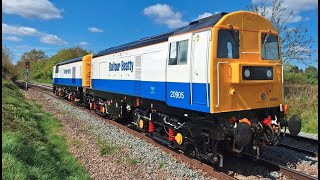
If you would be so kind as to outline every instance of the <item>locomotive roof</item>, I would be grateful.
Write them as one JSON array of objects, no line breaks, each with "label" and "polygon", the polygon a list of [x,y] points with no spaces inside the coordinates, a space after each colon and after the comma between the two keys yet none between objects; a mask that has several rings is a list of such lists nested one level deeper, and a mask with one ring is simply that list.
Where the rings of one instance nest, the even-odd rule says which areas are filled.
[{"label": "locomotive roof", "polygon": [[101,56],[118,52],[128,50],[145,46],[158,43],[163,42],[168,40],[169,36],[179,34],[196,30],[200,29],[214,26],[223,16],[227,14],[228,13],[220,12],[222,13],[215,14],[211,16],[191,22],[186,26],[169,32],[149,37],[143,38],[139,40],[135,41],[122,45],[114,47],[109,48],[93,54],[93,58]]},{"label": "locomotive roof", "polygon": [[[228,13],[222,12],[221,13],[215,14],[211,16],[191,22],[187,26],[179,28],[175,30],[161,34],[160,34],[153,36],[140,39],[129,43],[114,47],[109,48],[98,52],[94,54],[93,53],[93,58],[105,55],[122,51],[128,50],[145,46],[162,42],[167,41],[170,36],[173,35],[180,34],[200,29],[214,26],[223,16],[227,14]],[[80,61],[82,60],[82,57],[77,57],[79,58],[76,58],[61,62],[56,65],[62,65]]]},{"label": "locomotive roof", "polygon": [[77,57],[79,58],[76,58],[64,61],[57,64],[58,65],[62,65],[71,63],[75,62],[82,61],[82,57]]}]

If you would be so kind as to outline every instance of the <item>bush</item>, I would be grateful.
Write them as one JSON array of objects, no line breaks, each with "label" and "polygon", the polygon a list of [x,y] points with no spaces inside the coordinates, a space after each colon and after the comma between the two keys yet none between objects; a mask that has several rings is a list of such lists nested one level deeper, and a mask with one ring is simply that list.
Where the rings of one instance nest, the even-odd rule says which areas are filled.
[{"label": "bush", "polygon": [[293,114],[297,114],[301,119],[302,121],[302,130],[303,132],[312,133],[318,133],[318,86],[316,85],[285,85],[284,88],[284,94],[285,98],[284,100],[289,106],[289,116],[290,118]]},{"label": "bush", "polygon": [[15,67],[12,62],[13,60],[13,56],[12,51],[8,48],[4,46],[3,48],[2,46],[2,77],[7,78],[14,78],[17,74],[15,68]]},{"label": "bush", "polygon": [[2,179],[91,179],[84,169],[76,159],[68,150],[65,137],[63,135],[61,122],[54,118],[50,114],[43,111],[41,107],[27,100],[14,84],[4,79],[2,79],[2,150]]}]

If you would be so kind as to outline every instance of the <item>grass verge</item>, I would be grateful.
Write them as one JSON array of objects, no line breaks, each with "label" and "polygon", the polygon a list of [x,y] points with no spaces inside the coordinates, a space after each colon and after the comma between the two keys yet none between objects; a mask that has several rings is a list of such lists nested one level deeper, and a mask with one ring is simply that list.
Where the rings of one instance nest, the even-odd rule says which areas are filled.
[{"label": "grass verge", "polygon": [[294,114],[296,114],[301,118],[302,122],[302,131],[308,133],[317,134],[318,132],[318,86],[306,85],[287,85],[284,90],[285,94],[285,102],[288,104],[289,108],[289,118]]},{"label": "grass verge", "polygon": [[2,179],[76,179],[91,179],[85,170],[68,150],[63,134],[62,128],[62,124],[48,113],[44,112],[40,106],[30,101],[28,101],[15,85],[9,81],[2,79]]}]

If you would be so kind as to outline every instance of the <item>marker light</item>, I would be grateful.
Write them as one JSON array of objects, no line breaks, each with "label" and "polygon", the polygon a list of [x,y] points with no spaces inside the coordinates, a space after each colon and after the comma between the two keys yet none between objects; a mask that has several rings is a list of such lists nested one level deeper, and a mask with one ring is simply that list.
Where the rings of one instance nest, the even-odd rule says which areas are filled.
[{"label": "marker light", "polygon": [[267,77],[271,78],[272,76],[272,71],[271,70],[267,70]]},{"label": "marker light", "polygon": [[283,104],[283,108],[284,114],[288,114],[288,109],[289,111],[288,106],[286,103],[284,106]]},{"label": "marker light", "polygon": [[245,77],[247,77],[247,79],[250,75],[250,70],[246,69],[244,72]]}]

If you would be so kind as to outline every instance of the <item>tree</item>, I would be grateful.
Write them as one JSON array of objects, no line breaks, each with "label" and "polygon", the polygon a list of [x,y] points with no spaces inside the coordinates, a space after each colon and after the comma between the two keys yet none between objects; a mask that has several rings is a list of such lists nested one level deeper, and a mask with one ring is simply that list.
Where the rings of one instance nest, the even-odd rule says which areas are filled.
[{"label": "tree", "polygon": [[318,79],[318,69],[313,66],[308,66],[305,70],[305,72],[304,73],[308,76],[306,77],[310,78]]},{"label": "tree", "polygon": [[56,53],[56,54],[49,58],[48,63],[46,63],[46,64],[39,75],[46,79],[47,82],[51,81],[52,77],[52,70],[53,66],[60,62],[71,59],[81,57],[85,55],[87,55],[91,53],[90,51],[83,49],[80,47],[71,47],[73,48],[62,49]]},{"label": "tree", "polygon": [[[266,18],[272,23],[274,27],[278,32],[280,36],[281,50],[281,56],[284,63],[292,63],[299,62],[305,64],[310,64],[318,61],[318,59],[312,59],[311,55],[316,51],[312,49],[313,41],[312,37],[308,33],[308,28],[303,26],[303,23],[293,24],[289,24],[295,14],[294,10],[287,9],[283,4],[283,0],[271,0],[269,1],[263,1],[256,5],[252,5],[248,7],[249,10],[258,13]],[[267,3],[270,2],[270,4]]]},{"label": "tree", "polygon": [[8,48],[4,46],[2,46],[2,77],[9,77],[11,78],[15,76],[16,74],[15,68],[12,62],[13,60],[13,55],[12,51]]},{"label": "tree", "polygon": [[284,70],[286,73],[289,72],[296,73],[300,73],[302,70],[298,68],[298,66],[287,63],[287,64],[284,65]]},{"label": "tree", "polygon": [[44,51],[40,50],[33,49],[29,52],[25,52],[21,57],[21,60],[24,61],[37,61],[42,59],[46,59],[48,58],[45,53]]}]

